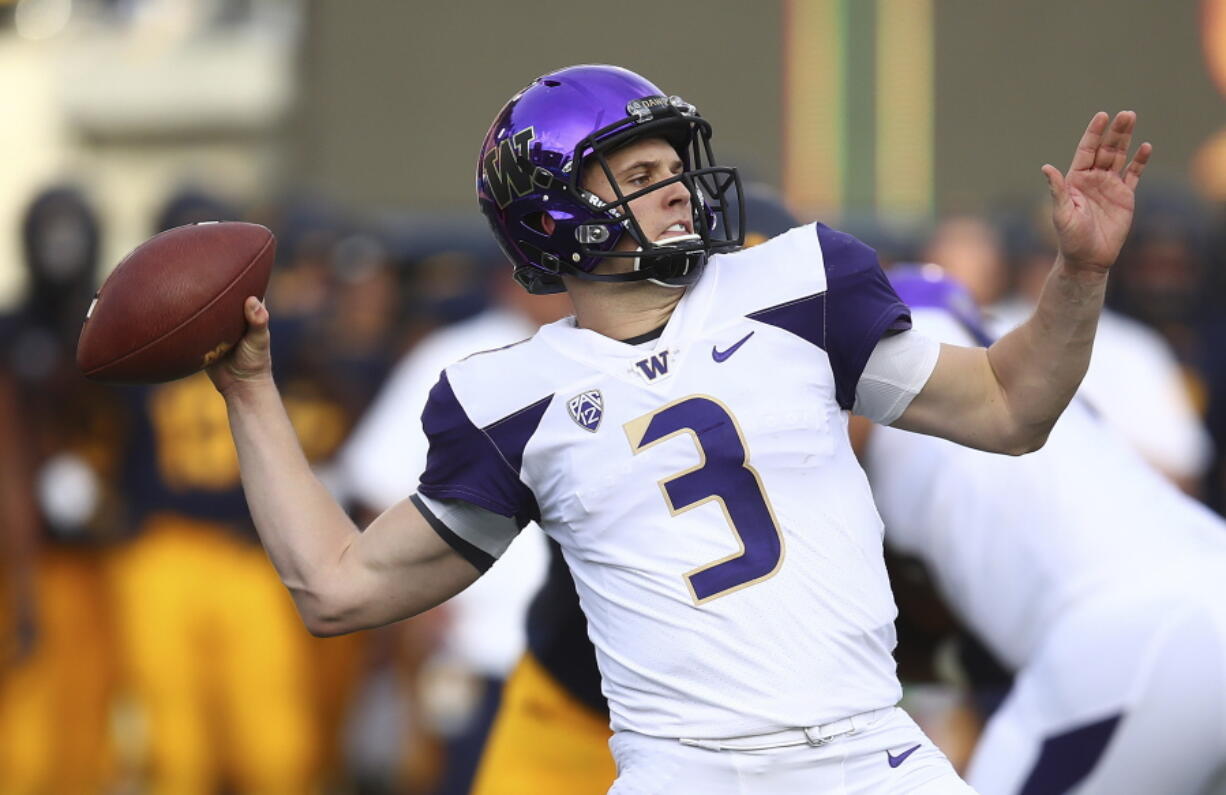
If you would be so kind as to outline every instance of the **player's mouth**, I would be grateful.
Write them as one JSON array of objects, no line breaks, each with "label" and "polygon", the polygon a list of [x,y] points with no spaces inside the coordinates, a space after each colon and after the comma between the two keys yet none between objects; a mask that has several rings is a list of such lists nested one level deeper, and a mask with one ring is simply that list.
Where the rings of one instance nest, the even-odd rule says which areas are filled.
[{"label": "player's mouth", "polygon": [[694,234],[687,223],[681,222],[677,222],[670,226],[659,236],[653,241],[657,244],[662,244],[666,243],[674,245],[680,242],[698,239],[698,236]]}]

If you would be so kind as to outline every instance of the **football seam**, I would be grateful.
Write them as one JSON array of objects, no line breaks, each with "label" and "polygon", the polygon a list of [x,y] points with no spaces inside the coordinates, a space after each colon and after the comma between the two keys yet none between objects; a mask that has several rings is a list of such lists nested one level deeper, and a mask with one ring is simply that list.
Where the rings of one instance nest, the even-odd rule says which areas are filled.
[{"label": "football seam", "polygon": [[85,373],[88,376],[119,363],[142,352],[152,346],[166,339],[190,323],[213,306],[236,283],[241,280],[260,259],[269,246],[275,242],[275,237],[270,233],[269,238],[248,264],[207,303],[196,312],[156,339],[148,342],[143,345],[116,358],[98,366]]}]

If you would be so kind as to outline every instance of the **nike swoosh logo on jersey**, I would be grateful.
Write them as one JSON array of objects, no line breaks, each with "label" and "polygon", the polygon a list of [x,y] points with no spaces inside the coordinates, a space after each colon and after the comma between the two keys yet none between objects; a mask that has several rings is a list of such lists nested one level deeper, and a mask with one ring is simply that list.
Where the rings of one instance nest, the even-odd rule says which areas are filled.
[{"label": "nike swoosh logo on jersey", "polygon": [[735,353],[755,332],[751,331],[744,337],[724,351],[720,351],[713,345],[712,352],[712,356],[715,362],[719,363],[725,361]]},{"label": "nike swoosh logo on jersey", "polygon": [[908,757],[922,746],[918,744],[895,756],[887,750],[887,756],[889,764],[891,768],[896,768],[905,762]]}]

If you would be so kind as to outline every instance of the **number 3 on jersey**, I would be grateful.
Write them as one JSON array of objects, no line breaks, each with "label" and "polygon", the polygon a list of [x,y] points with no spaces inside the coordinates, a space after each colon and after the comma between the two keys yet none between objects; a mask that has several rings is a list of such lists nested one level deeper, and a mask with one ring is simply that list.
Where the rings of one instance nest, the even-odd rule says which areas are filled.
[{"label": "number 3 on jersey", "polygon": [[700,464],[659,481],[667,505],[674,516],[710,501],[718,502],[741,548],[738,552],[699,567],[684,575],[695,603],[700,604],[772,577],[778,570],[783,558],[783,538],[757,472],[749,465],[749,454],[740,427],[726,406],[709,396],[693,395],[678,400],[629,422],[624,425],[634,455],[682,433],[690,433],[700,454]]}]

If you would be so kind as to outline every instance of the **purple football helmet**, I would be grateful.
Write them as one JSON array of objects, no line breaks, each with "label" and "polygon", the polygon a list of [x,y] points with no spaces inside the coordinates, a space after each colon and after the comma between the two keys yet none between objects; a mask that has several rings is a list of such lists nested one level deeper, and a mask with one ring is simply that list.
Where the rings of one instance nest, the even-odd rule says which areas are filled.
[{"label": "purple football helmet", "polygon": [[[715,166],[710,144],[711,128],[694,107],[675,96],[667,96],[647,79],[622,68],[603,65],[579,65],[544,75],[511,98],[498,114],[484,140],[477,166],[476,182],[479,202],[497,241],[514,266],[516,280],[533,294],[561,292],[563,274],[591,280],[621,282],[647,280],[679,286],[695,281],[710,254],[739,248],[743,242],[739,176],[734,168]],[[633,193],[621,193],[605,156],[636,139],[662,137],[676,149],[684,167],[681,173]],[[628,203],[679,181],[689,190],[694,233],[657,242],[648,239]],[[581,182],[585,166],[599,164],[617,196],[608,203],[584,188]],[[617,274],[593,274],[597,262],[610,257],[634,260],[634,271]],[[637,251],[613,251],[627,233],[637,245]],[[544,213],[552,218],[553,233],[545,232]]]},{"label": "purple football helmet", "polygon": [[900,263],[893,266],[887,273],[891,285],[905,304],[912,308],[929,308],[943,310],[949,314],[974,338],[977,344],[988,348],[994,339],[985,329],[983,316],[968,290],[958,281],[946,274],[944,269],[932,263]]}]

